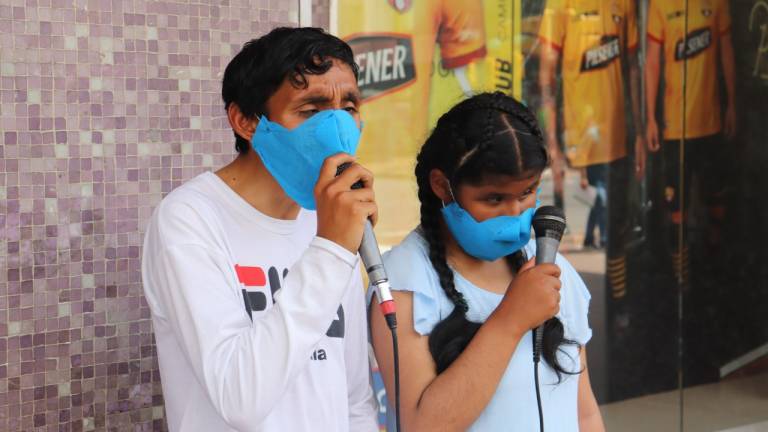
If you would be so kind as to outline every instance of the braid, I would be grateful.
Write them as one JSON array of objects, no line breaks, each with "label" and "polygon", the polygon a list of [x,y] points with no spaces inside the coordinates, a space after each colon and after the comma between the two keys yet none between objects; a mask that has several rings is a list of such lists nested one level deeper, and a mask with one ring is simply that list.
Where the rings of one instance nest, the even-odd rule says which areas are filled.
[{"label": "braid", "polygon": [[[428,346],[436,365],[436,372],[440,373],[447,369],[466,347],[479,329],[481,324],[468,321],[466,315],[468,305],[463,295],[456,289],[453,272],[449,267],[446,260],[446,250],[443,238],[440,209],[441,203],[430,187],[429,174],[436,162],[444,153],[435,145],[425,145],[418,156],[415,170],[418,186],[418,194],[421,205],[420,209],[422,234],[428,244],[430,261],[438,276],[440,285],[448,299],[455,305],[450,315],[435,326],[429,336]],[[463,150],[464,140],[454,128],[443,127],[442,131],[452,135],[454,139],[446,140]],[[438,142],[442,139],[434,134],[427,141]]]},{"label": "braid", "polygon": [[[440,232],[439,218],[439,212],[433,201],[421,206],[421,227],[424,233],[424,236],[429,245],[429,258],[439,278],[440,284],[446,295],[459,310],[465,314],[468,310],[468,306],[464,297],[461,293],[456,290],[453,273],[447,264],[446,257],[446,251],[442,236]],[[420,199],[423,199],[423,191],[419,190]]]},{"label": "braid", "polygon": [[[461,102],[439,120],[436,129],[446,125],[453,133],[453,139],[462,144],[456,148],[462,148],[462,156],[454,168],[460,168],[474,154],[488,145],[495,135],[494,117],[502,113],[508,115],[511,123],[518,123],[523,129],[515,129],[513,139],[517,148],[520,144],[515,135],[519,133],[532,135],[536,140],[545,159],[545,165],[549,165],[549,155],[544,142],[544,135],[531,111],[523,104],[501,92],[497,91],[492,93],[483,93]],[[468,114],[483,112],[485,110],[484,127],[480,129],[466,126]],[[482,131],[474,140],[474,145],[467,145],[467,136],[477,130]],[[522,167],[523,159],[519,154],[518,148],[518,164]],[[443,125],[439,123],[448,123]]]},{"label": "braid", "polygon": [[507,96],[500,92],[495,92],[491,94],[491,99],[488,107],[500,111],[502,111],[519,120],[528,128],[529,132],[538,137],[543,137],[543,133],[539,127],[537,122],[530,110],[521,103]]},{"label": "braid", "polygon": [[495,112],[491,109],[486,109],[486,123],[482,141],[478,147],[485,143],[490,141],[494,134],[494,120],[493,122]]}]

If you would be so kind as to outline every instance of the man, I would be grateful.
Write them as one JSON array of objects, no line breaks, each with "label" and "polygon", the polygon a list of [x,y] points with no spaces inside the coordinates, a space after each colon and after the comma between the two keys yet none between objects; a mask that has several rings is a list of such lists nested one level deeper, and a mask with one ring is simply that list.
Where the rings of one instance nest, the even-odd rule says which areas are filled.
[{"label": "man", "polygon": [[[718,380],[721,366],[731,358],[722,358],[728,348],[718,347],[717,341],[728,340],[723,329],[727,321],[721,313],[724,303],[730,296],[726,291],[731,282],[728,278],[728,262],[722,254],[724,250],[721,232],[725,217],[726,187],[731,177],[728,172],[730,143],[736,135],[737,119],[735,100],[735,67],[730,31],[731,20],[727,0],[651,0],[649,5],[647,58],[646,63],[647,131],[648,148],[652,152],[661,152],[665,172],[664,189],[665,208],[671,252],[671,264],[678,286],[683,288],[686,317],[683,323],[685,385],[694,385]],[[693,213],[688,210],[694,177],[698,180],[699,198],[709,214],[702,239],[689,236]],[[657,97],[661,73],[660,56],[664,58],[663,124],[657,124]],[[722,69],[726,93],[726,110],[723,118],[721,108],[718,62]],[[689,253],[689,243],[700,243],[692,258]],[[697,275],[695,280],[689,280],[689,274]]]},{"label": "man", "polygon": [[[647,131],[648,148],[652,153],[662,150],[665,169],[665,195],[667,218],[671,224],[670,241],[673,252],[672,262],[677,279],[685,286],[688,282],[688,270],[689,262],[686,230],[680,231],[688,212],[683,210],[689,201],[691,180],[696,175],[700,181],[703,201],[709,210],[710,228],[708,240],[713,248],[720,245],[720,226],[724,218],[725,168],[724,156],[728,146],[724,143],[722,132],[729,140],[734,137],[736,130],[735,87],[734,80],[735,68],[730,32],[730,16],[727,0],[651,1],[649,6],[647,59],[646,63]],[[663,123],[661,129],[657,122],[657,96],[661,72],[660,55],[664,57]],[[721,119],[721,106],[718,83],[718,59],[721,65],[727,94],[725,118]],[[681,168],[683,173],[683,185],[679,184]],[[681,145],[684,153],[681,162]],[[682,245],[679,237],[682,232]]]},{"label": "man", "polygon": [[[225,69],[222,93],[228,118],[236,138],[237,158],[219,171],[198,176],[168,195],[157,207],[147,230],[142,267],[145,292],[152,314],[169,426],[171,431],[376,431],[375,401],[370,387],[364,299],[356,252],[360,244],[365,220],[376,216],[371,173],[353,162],[359,134],[357,71],[349,45],[317,28],[278,28],[263,37],[248,42]],[[337,177],[337,166],[349,162],[353,163]],[[358,180],[364,183],[362,189],[350,189]]]},{"label": "man", "polygon": [[[626,198],[629,167],[626,130],[623,66],[628,66],[631,103],[635,132],[635,173],[639,179],[644,175],[645,146],[641,125],[639,102],[639,71],[636,53],[637,39],[635,0],[548,0],[542,18],[539,35],[542,41],[539,76],[546,130],[547,144],[553,159],[552,168],[556,192],[562,194],[565,163],[566,156],[573,167],[582,169],[590,183],[600,191],[596,200],[596,213],[590,216],[599,222],[602,217],[605,223],[601,229],[601,235],[607,242],[607,272],[612,302],[611,307],[615,329],[621,333],[629,324],[627,315],[615,309],[621,307],[626,293],[626,263],[625,240],[628,216],[628,202]],[[561,152],[557,139],[555,70],[561,58],[564,98],[564,130],[566,155]],[[587,231],[584,246],[594,246],[594,240]],[[610,232],[606,237],[605,224]]]}]

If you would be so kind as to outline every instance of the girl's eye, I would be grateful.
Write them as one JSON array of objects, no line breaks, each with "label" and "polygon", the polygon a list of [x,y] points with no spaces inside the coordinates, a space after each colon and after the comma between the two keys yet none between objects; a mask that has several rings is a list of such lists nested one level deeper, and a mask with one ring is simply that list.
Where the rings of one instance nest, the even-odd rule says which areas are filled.
[{"label": "girl's eye", "polygon": [[500,195],[489,195],[486,199],[487,202],[494,204],[498,204],[502,202],[503,201],[503,197]]},{"label": "girl's eye", "polygon": [[350,113],[355,113],[357,112],[357,108],[353,106],[348,106],[343,109]]},{"label": "girl's eye", "polygon": [[519,200],[522,201],[523,201],[529,197],[534,192],[532,191],[534,190],[530,189],[526,191],[520,196]]}]

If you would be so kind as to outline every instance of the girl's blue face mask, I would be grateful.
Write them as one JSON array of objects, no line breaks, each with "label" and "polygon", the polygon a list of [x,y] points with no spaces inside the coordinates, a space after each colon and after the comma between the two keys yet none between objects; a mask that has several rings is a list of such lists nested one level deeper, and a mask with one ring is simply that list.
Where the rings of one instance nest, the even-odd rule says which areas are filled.
[{"label": "girl's blue face mask", "polygon": [[536,208],[540,204],[537,196],[536,207],[527,209],[518,216],[500,216],[488,219],[482,222],[476,221],[469,212],[459,206],[455,197],[453,202],[443,207],[442,212],[445,221],[451,233],[463,250],[468,254],[476,258],[487,261],[493,261],[516,252],[523,248],[530,240],[532,219]]},{"label": "girl's blue face mask", "polygon": [[359,141],[361,132],[352,116],[344,110],[325,110],[317,113],[294,129],[287,129],[279,124],[270,121],[262,115],[251,142],[252,146],[268,170],[289,197],[305,209],[316,210],[314,188],[319,176],[322,165],[325,159],[337,153],[355,154]]}]

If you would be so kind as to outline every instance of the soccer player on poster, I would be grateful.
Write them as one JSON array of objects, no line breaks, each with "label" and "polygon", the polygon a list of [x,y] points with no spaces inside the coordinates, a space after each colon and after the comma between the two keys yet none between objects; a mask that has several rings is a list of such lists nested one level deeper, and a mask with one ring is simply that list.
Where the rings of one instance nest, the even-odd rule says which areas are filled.
[{"label": "soccer player on poster", "polygon": [[[684,0],[666,1],[651,0],[649,6],[648,29],[648,44],[646,65],[647,131],[648,148],[652,152],[662,151],[665,169],[665,197],[668,219],[673,228],[670,232],[670,242],[673,252],[672,260],[676,276],[684,286],[688,284],[688,234],[684,229],[682,245],[678,237],[681,225],[685,223],[686,208],[689,201],[691,180],[695,176],[699,177],[702,202],[708,207],[710,226],[707,240],[712,247],[720,245],[720,229],[724,216],[723,200],[726,174],[722,171],[725,166],[724,158],[727,147],[723,135],[730,141],[735,136],[737,118],[735,105],[734,58],[730,32],[730,14],[726,0],[689,0],[687,20]],[[718,61],[721,65],[727,94],[727,104],[724,118],[722,118],[718,81]],[[659,126],[656,113],[660,76],[664,76],[663,113],[663,122]],[[684,150],[683,185],[680,184],[681,144]],[[663,54],[664,70],[660,68],[660,58]]]},{"label": "soccer player on poster", "polygon": [[[660,151],[665,169],[664,198],[672,265],[678,285],[682,287],[688,317],[685,321],[685,386],[719,380],[719,369],[723,362],[719,349],[713,349],[712,341],[722,339],[724,319],[716,315],[722,310],[722,292],[728,281],[723,280],[728,262],[722,257],[723,243],[721,232],[725,217],[726,187],[731,176],[727,170],[729,154],[733,152],[732,142],[737,130],[737,116],[735,102],[735,65],[730,30],[731,21],[727,0],[651,0],[649,5],[647,58],[646,63],[647,131],[648,148],[652,153]],[[692,215],[688,208],[691,199],[692,181],[698,179],[698,195],[707,212],[707,220],[702,238],[693,238],[690,231]],[[722,68],[726,94],[725,116],[722,116],[718,67]],[[656,112],[661,73],[664,77],[663,115]],[[694,266],[690,265],[689,244],[694,242],[702,245],[695,249]],[[689,273],[696,276],[697,280],[689,281]],[[663,71],[660,65],[660,56],[664,59]],[[702,258],[701,265],[695,265],[697,258]]]},{"label": "soccer player on poster", "polygon": [[[622,334],[629,324],[625,303],[626,287],[626,267],[625,238],[627,227],[628,204],[626,191],[629,179],[630,152],[633,147],[628,145],[625,116],[625,103],[623,66],[628,66],[630,95],[635,134],[634,143],[634,170],[639,179],[644,175],[645,157],[645,146],[640,117],[639,72],[636,50],[638,44],[635,0],[548,0],[542,17],[539,35],[542,41],[539,80],[541,88],[547,143],[553,159],[552,168],[556,192],[562,192],[566,156],[571,166],[585,171],[588,182],[604,193],[599,193],[590,216],[597,224],[607,244],[608,276],[611,303],[608,308],[614,330]],[[560,150],[557,139],[555,74],[560,59],[564,96],[564,130],[565,154]],[[590,231],[585,235],[585,246],[595,245]],[[605,224],[609,231],[606,239]],[[588,232],[595,228],[588,225]]]}]

